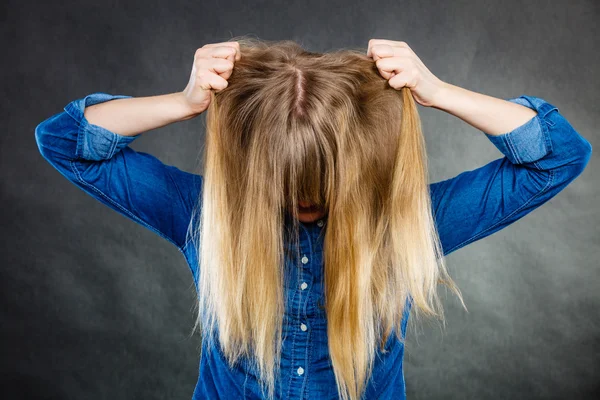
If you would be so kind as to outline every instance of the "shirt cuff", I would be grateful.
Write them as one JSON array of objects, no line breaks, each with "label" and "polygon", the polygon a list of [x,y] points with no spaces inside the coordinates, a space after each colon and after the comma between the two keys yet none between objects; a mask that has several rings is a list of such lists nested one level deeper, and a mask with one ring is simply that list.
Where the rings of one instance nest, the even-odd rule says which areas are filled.
[{"label": "shirt cuff", "polygon": [[126,136],[115,133],[100,126],[89,123],[84,115],[85,107],[115,99],[126,98],[130,98],[133,96],[119,95],[113,95],[101,92],[97,92],[88,95],[83,98],[72,101],[64,107],[65,111],[78,122],[79,126],[77,137],[76,156],[85,159],[99,161],[109,159],[139,136],[139,134],[134,136]]},{"label": "shirt cuff", "polygon": [[519,127],[508,133],[497,135],[492,135],[484,132],[490,141],[514,164],[520,164],[533,162],[542,158],[552,152],[552,143],[548,126],[553,123],[545,118],[551,111],[558,110],[558,108],[542,99],[534,96],[523,95],[516,98],[511,98],[506,100],[528,107],[537,111],[537,115]]}]

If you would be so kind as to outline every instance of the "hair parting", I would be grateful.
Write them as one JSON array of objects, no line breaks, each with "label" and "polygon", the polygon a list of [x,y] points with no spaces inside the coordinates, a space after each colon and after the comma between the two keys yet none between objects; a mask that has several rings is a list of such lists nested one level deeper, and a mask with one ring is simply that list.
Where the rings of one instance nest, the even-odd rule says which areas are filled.
[{"label": "hair parting", "polygon": [[283,266],[287,252],[295,250],[299,257],[298,201],[307,201],[327,209],[327,224],[324,235],[324,302],[328,325],[328,345],[340,399],[359,400],[371,374],[377,349],[384,352],[387,339],[394,334],[404,342],[403,318],[410,308],[417,319],[423,316],[445,318],[436,287],[441,283],[453,291],[465,307],[460,291],[448,273],[431,209],[425,143],[417,108],[409,89],[396,90],[390,87],[364,49],[342,49],[324,53],[309,52],[293,41],[270,41],[240,37],[229,39],[240,43],[241,59],[236,62],[226,88],[214,93],[206,115],[206,139],[202,194],[196,206],[200,216],[188,233],[196,236],[199,259],[197,317],[194,329],[200,327],[203,339],[218,346],[232,366],[241,359],[254,363],[265,397],[273,399],[280,364],[285,303]]}]

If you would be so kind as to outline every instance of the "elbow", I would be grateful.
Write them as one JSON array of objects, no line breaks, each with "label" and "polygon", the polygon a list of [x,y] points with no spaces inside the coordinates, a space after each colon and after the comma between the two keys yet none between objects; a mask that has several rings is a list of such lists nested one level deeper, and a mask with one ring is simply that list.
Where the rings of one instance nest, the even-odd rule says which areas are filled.
[{"label": "elbow", "polygon": [[560,160],[557,167],[565,170],[565,177],[570,181],[579,176],[585,169],[591,159],[592,151],[592,144],[576,130],[563,118],[561,124],[564,125],[559,128],[561,135],[557,135],[558,148],[560,152]]},{"label": "elbow", "polygon": [[78,126],[73,125],[72,118],[67,114],[63,112],[50,117],[38,124],[35,129],[35,140],[39,151],[42,157],[53,164],[60,160],[71,160],[76,159],[77,139]]},{"label": "elbow", "polygon": [[45,120],[36,126],[35,131],[35,140],[39,151],[42,156],[46,159],[48,159],[50,154],[48,150],[51,146],[51,134],[48,128],[48,120]]},{"label": "elbow", "polygon": [[64,165],[67,161],[71,161],[77,159],[77,135],[79,128],[67,113],[63,112],[52,116],[43,121],[35,127],[35,141],[41,155],[51,164],[56,166],[60,164]]},{"label": "elbow", "polygon": [[571,148],[570,155],[566,158],[566,162],[562,167],[557,168],[554,180],[554,184],[560,187],[564,187],[579,177],[583,172],[588,164],[592,154],[592,145],[584,138],[578,135],[577,145]]},{"label": "elbow", "polygon": [[590,142],[584,138],[583,137],[584,142],[584,146],[583,157],[586,164],[588,164],[587,163],[591,157],[592,153],[592,146]]},{"label": "elbow", "polygon": [[585,169],[591,158],[592,152],[592,146],[590,142],[584,138],[585,137],[580,136],[581,141],[580,142],[580,146],[578,146],[578,155],[574,159],[574,171],[576,176],[579,176]]}]

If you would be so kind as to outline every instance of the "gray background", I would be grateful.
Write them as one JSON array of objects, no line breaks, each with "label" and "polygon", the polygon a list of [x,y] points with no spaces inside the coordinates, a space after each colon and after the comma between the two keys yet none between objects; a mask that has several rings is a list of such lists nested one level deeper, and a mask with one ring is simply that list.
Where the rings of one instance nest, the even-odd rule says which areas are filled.
[{"label": "gray background", "polygon": [[[500,98],[534,95],[551,102],[593,146],[599,148],[600,5],[597,1],[314,1],[103,1],[5,2],[2,7],[2,131],[0,138],[2,265],[0,271],[1,389],[15,399],[190,399],[197,377],[199,336],[188,337],[193,323],[193,282],[183,256],[169,242],[97,202],[62,177],[40,156],[34,138],[34,127],[73,100],[96,91],[137,96],[157,95],[184,89],[196,48],[246,33],[264,39],[292,39],[315,51],[366,45],[371,37],[406,41],[436,76],[453,84]],[[581,176],[545,205],[509,227],[448,256],[449,269],[462,290],[470,312],[465,314],[454,297],[444,296],[448,322],[444,335],[436,325],[424,326],[421,335],[408,337],[404,368],[409,399],[591,399],[600,389],[600,273],[598,151]],[[448,178],[502,156],[482,133],[448,113],[419,106],[427,139],[432,181]],[[152,153],[166,163],[196,173],[204,132],[203,117],[158,129],[132,143],[134,149]]]}]

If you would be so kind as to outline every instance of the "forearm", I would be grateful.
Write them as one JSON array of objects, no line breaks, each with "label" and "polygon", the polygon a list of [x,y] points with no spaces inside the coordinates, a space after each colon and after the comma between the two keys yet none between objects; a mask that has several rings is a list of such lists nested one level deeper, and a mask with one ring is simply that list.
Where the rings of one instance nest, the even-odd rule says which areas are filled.
[{"label": "forearm", "polygon": [[181,92],[153,96],[116,99],[86,107],[83,114],[90,124],[97,125],[115,133],[125,136],[132,136],[179,121],[190,119],[198,115],[196,112],[192,111],[185,101]]},{"label": "forearm", "polygon": [[479,130],[492,135],[498,135],[507,133],[522,125],[536,115],[536,111],[522,105],[468,90],[451,84],[445,83],[444,87],[439,93],[433,107],[447,112],[461,119]]}]

